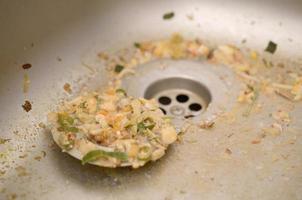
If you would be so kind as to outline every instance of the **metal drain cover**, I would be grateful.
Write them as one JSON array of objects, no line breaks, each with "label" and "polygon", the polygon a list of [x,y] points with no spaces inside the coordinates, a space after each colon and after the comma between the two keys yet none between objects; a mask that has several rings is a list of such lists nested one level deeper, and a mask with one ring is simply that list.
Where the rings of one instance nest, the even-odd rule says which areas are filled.
[{"label": "metal drain cover", "polygon": [[157,100],[160,106],[164,113],[173,116],[173,117],[184,118],[196,117],[204,111],[205,111],[208,105],[211,101],[211,95],[209,91],[205,86],[198,82],[190,79],[184,78],[174,77],[172,78],[168,78],[156,81],[147,88],[144,97],[148,99],[152,99],[153,98]]},{"label": "metal drain cover", "polygon": [[179,60],[156,60],[138,67],[136,75],[127,77],[123,80],[122,84],[129,94],[138,97],[144,97],[148,99],[153,98],[157,100],[164,113],[177,119],[176,123],[180,125],[185,118],[191,118],[194,120],[200,120],[202,117],[207,119],[221,111],[225,111],[235,103],[240,88],[240,84],[233,74],[233,72],[226,67],[218,65],[212,65],[205,61]]}]

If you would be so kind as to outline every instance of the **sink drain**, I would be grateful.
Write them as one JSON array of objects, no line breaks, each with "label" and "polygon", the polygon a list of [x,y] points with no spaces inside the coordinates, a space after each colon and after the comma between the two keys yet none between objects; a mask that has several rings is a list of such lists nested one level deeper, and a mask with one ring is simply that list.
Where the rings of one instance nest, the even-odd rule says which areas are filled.
[{"label": "sink drain", "polygon": [[240,85],[235,77],[233,72],[227,68],[218,65],[214,65],[202,60],[197,61],[187,60],[171,60],[165,59],[163,60],[156,60],[142,65],[137,68],[136,75],[125,77],[122,83],[122,87],[128,91],[129,95],[137,97],[144,97],[148,99],[154,98],[158,103],[163,113],[173,117],[173,122],[175,126],[180,127],[185,122],[184,118],[192,118],[192,120],[198,122],[202,119],[209,119],[216,115],[222,111],[226,111],[236,103],[236,96],[240,90]]},{"label": "sink drain", "polygon": [[184,118],[194,117],[199,115],[204,112],[211,101],[211,95],[209,91],[205,86],[198,82],[187,78],[173,77],[170,78],[162,79],[155,82],[150,85],[146,90],[144,97],[148,99],[152,99],[152,98],[157,100],[162,110],[165,114],[180,118],[186,117]]}]

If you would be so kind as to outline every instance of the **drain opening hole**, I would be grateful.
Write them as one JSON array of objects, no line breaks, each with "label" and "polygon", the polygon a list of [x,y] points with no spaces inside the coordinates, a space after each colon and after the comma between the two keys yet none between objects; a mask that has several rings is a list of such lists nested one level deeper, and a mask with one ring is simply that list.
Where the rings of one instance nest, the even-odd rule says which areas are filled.
[{"label": "drain opening hole", "polygon": [[179,96],[178,94],[176,98],[178,102],[183,103],[187,102],[189,99],[189,97],[187,95],[183,94],[179,94]]},{"label": "drain opening hole", "polygon": [[194,103],[189,105],[189,109],[192,111],[199,111],[203,108],[202,107],[201,105],[197,103]]},{"label": "drain opening hole", "polygon": [[165,105],[169,105],[171,103],[171,99],[169,97],[163,96],[158,99],[158,100],[161,104]]},{"label": "drain opening hole", "polygon": [[166,110],[160,107],[160,109],[166,116]]}]

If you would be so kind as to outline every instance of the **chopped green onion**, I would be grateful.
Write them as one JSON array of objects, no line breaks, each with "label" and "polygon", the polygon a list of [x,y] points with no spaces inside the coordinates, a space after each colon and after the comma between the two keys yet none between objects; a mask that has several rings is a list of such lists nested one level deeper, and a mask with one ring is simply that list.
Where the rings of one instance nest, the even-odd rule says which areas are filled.
[{"label": "chopped green onion", "polygon": [[79,131],[80,130],[76,127],[62,126],[60,127],[56,130],[66,132],[71,132],[75,133]]},{"label": "chopped green onion", "polygon": [[115,67],[114,71],[117,73],[120,73],[124,68],[124,66],[117,64]]},{"label": "chopped green onion", "polygon": [[10,139],[8,139],[0,138],[0,144],[5,144],[5,143],[10,141]]},{"label": "chopped green onion", "polygon": [[155,126],[156,124],[153,122],[148,122],[148,119],[145,120],[137,124],[137,131],[140,133],[144,133],[147,129],[152,130]]},{"label": "chopped green onion", "polygon": [[79,104],[80,109],[81,108],[85,109],[86,107],[86,101],[85,101]]},{"label": "chopped green onion", "polygon": [[134,43],[134,45],[136,48],[140,48],[141,47],[140,43],[136,43],[138,42]]},{"label": "chopped green onion", "polygon": [[60,134],[59,139],[59,143],[63,150],[64,151],[68,151],[72,149],[74,146],[75,142],[74,138],[75,140],[75,135],[71,134],[73,133],[69,133],[67,134]]},{"label": "chopped green onion", "polygon": [[72,125],[74,123],[74,119],[71,117],[66,113],[58,113],[58,123],[62,126],[67,124]]},{"label": "chopped green onion", "polygon": [[144,146],[140,148],[139,151],[138,156],[139,160],[143,160],[145,161],[149,160],[151,155],[152,151],[150,146]]},{"label": "chopped green onion", "polygon": [[125,96],[127,96],[127,94],[125,90],[121,88],[120,88],[116,90],[116,93],[121,93]]},{"label": "chopped green onion", "polygon": [[102,158],[113,157],[118,159],[124,161],[128,160],[128,157],[126,153],[122,152],[114,151],[116,152],[109,152],[102,150],[95,150],[88,152],[82,159],[82,163],[83,165],[89,162],[92,162],[98,160],[100,158]]},{"label": "chopped green onion", "polygon": [[266,51],[272,54],[274,54],[277,48],[277,44],[271,41],[270,40],[265,50]]},{"label": "chopped green onion", "polygon": [[66,113],[58,113],[58,122],[60,126],[58,129],[58,131],[71,132],[77,132],[80,130],[77,128],[72,126],[74,122],[74,119],[71,117]]},{"label": "chopped green onion", "polygon": [[137,124],[137,128],[138,132],[143,132],[147,129],[146,128],[143,122],[141,122]]},{"label": "chopped green onion", "polygon": [[174,12],[171,12],[167,13],[163,15],[163,19],[166,20],[170,19],[174,17]]},{"label": "chopped green onion", "polygon": [[151,130],[155,127],[155,123],[145,126],[147,129]]}]

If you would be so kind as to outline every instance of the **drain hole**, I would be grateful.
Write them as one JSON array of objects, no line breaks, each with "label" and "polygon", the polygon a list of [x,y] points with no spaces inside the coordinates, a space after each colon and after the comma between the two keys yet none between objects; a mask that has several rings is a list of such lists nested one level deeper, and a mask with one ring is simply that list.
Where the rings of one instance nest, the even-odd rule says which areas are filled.
[{"label": "drain hole", "polygon": [[189,105],[189,109],[193,111],[199,111],[203,108],[202,107],[201,105],[197,103],[194,103]]},{"label": "drain hole", "polygon": [[166,115],[166,113],[165,109],[164,109],[160,107],[161,111]]},{"label": "drain hole", "polygon": [[160,97],[158,101],[162,104],[165,105],[169,105],[171,103],[171,99],[169,97],[163,96],[161,97]]},{"label": "drain hole", "polygon": [[183,94],[179,94],[179,96],[178,94],[176,98],[178,102],[183,103],[187,102],[189,99],[189,97],[187,95]]}]

